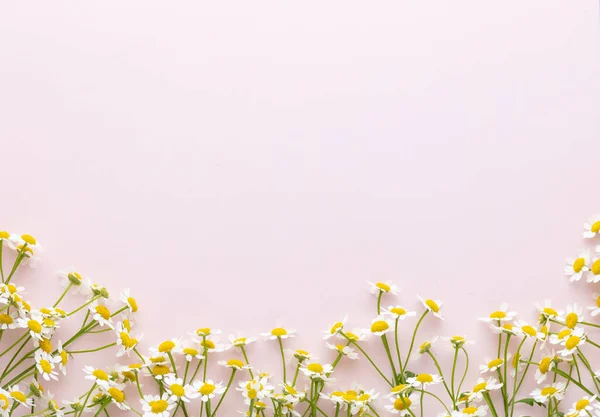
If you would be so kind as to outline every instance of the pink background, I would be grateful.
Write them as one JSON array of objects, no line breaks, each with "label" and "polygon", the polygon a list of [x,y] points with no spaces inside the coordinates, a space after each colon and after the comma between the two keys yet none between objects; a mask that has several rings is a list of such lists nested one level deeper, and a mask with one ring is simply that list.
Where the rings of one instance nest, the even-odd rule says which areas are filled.
[{"label": "pink background", "polygon": [[[114,291],[130,286],[143,309],[138,319],[145,346],[207,325],[229,331],[244,330],[253,336],[272,327],[278,319],[300,332],[291,345],[316,351],[327,363],[334,356],[321,345],[320,332],[348,312],[351,326],[367,326],[375,310],[364,280],[393,280],[402,288],[401,303],[417,308],[416,294],[443,299],[447,323],[430,322],[422,336],[464,334],[479,341],[474,362],[491,352],[494,339],[477,319],[507,300],[528,319],[533,319],[533,302],[551,298],[560,306],[574,299],[587,303],[585,286],[570,287],[562,275],[563,263],[581,244],[582,221],[599,210],[598,175],[599,22],[597,1],[542,1],[492,3],[482,1],[354,5],[344,2],[302,6],[286,3],[221,5],[192,3],[124,2],[4,3],[0,8],[0,110],[2,228],[35,234],[46,248],[41,267],[22,280],[34,300],[52,300],[60,292],[54,270],[73,264]],[[280,373],[275,342],[252,345],[249,356],[267,370]],[[375,379],[362,363],[342,366],[336,376],[346,384],[357,381],[369,386]],[[87,361],[82,357],[71,368],[76,375]]]}]

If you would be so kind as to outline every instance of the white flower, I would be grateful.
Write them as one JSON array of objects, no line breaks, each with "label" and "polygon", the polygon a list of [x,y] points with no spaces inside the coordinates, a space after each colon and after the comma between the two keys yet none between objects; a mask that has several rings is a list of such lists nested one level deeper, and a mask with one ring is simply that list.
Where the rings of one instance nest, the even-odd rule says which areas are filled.
[{"label": "white flower", "polygon": [[440,310],[443,303],[439,300],[429,299],[424,299],[420,296],[418,296],[419,299],[422,303],[424,307],[436,317],[437,317],[443,320],[443,316],[440,314]]},{"label": "white flower", "polygon": [[24,392],[20,390],[18,384],[8,388],[7,390],[10,397],[17,403],[27,408],[30,408],[33,402],[32,398],[27,396]]},{"label": "white flower", "polygon": [[579,401],[573,403],[572,409],[564,416],[575,416],[586,417],[590,415],[595,415],[597,416],[600,409],[600,403],[598,403],[597,396],[593,395],[592,397],[586,396],[582,397]]},{"label": "white flower", "polygon": [[111,328],[114,328],[111,317],[111,312],[106,306],[102,304],[97,301],[93,301],[89,306],[89,309],[92,314],[93,319],[98,322],[99,326],[107,326]]},{"label": "white flower", "polygon": [[211,335],[215,335],[223,333],[219,329],[205,328],[199,328],[193,333],[189,333],[194,336],[207,337]]},{"label": "white flower", "polygon": [[420,388],[421,387],[425,388],[430,385],[440,384],[444,379],[440,376],[435,374],[431,374],[421,373],[423,374],[418,374],[412,377],[407,378],[407,383],[416,388]]},{"label": "white flower", "polygon": [[164,383],[167,391],[171,396],[171,401],[177,401],[190,402],[190,398],[196,398],[193,396],[196,391],[192,386],[188,384],[184,384],[182,378],[178,378],[173,375],[169,375],[164,378]]},{"label": "white flower", "polygon": [[161,355],[176,351],[180,347],[182,343],[180,339],[174,338],[172,339],[166,340],[160,343],[158,346],[150,348],[150,351],[153,356],[161,356]]},{"label": "white flower", "polygon": [[184,355],[185,358],[187,362],[190,362],[194,359],[200,360],[205,358],[204,357],[200,352],[198,349],[191,347],[187,347],[183,345],[180,345],[174,352],[178,354]]},{"label": "white flower", "polygon": [[596,215],[595,215],[588,219],[588,221],[584,223],[584,228],[583,237],[586,238],[592,238],[597,235],[600,231],[600,214]]},{"label": "white flower", "polygon": [[313,363],[309,363],[305,366],[300,368],[301,372],[308,377],[314,380],[318,380],[327,381],[329,376],[333,371],[332,365],[328,364],[322,364],[314,362]]},{"label": "white flower", "polygon": [[504,321],[510,321],[516,316],[517,312],[508,311],[508,303],[503,303],[498,310],[494,311],[487,317],[480,318],[480,320],[489,323],[493,322],[496,323],[501,323]]},{"label": "white flower", "polygon": [[202,338],[193,340],[193,342],[198,343],[203,350],[203,354],[205,349],[207,353],[214,353],[212,352],[219,353],[228,350],[230,346],[220,343],[216,339],[212,339],[207,337]]},{"label": "white flower", "polygon": [[130,312],[135,313],[138,311],[138,305],[136,299],[132,297],[130,293],[130,289],[125,289],[120,295],[120,299],[127,307]]},{"label": "white flower", "polygon": [[262,336],[270,340],[285,339],[293,337],[295,337],[296,330],[294,329],[287,329],[283,327],[277,327],[272,329],[269,333],[261,333],[261,337]]},{"label": "white flower", "polygon": [[545,340],[545,334],[537,329],[533,326],[522,320],[518,320],[513,327],[513,331],[517,334],[521,335],[527,338],[532,337],[530,338],[535,338],[541,340]]},{"label": "white flower", "polygon": [[468,345],[475,344],[475,341],[466,339],[464,336],[454,335],[456,336],[446,337],[442,337],[442,339],[450,342],[455,348],[459,348],[467,344]]},{"label": "white flower", "polygon": [[535,401],[539,403],[544,404],[551,398],[558,400],[562,400],[566,385],[564,382],[556,382],[552,384],[542,388],[537,388],[532,391],[530,395],[534,398]]},{"label": "white flower", "polygon": [[142,334],[137,338],[133,337],[129,332],[129,329],[125,326],[123,322],[118,322],[115,328],[115,331],[117,336],[117,340],[116,342],[119,349],[116,355],[118,358],[126,354],[129,356],[130,352],[138,345],[139,341],[143,336]]},{"label": "white flower", "polygon": [[91,366],[85,366],[83,371],[87,374],[85,378],[93,381],[99,386],[105,390],[109,388],[109,376],[107,372],[101,369],[95,368]]},{"label": "white flower", "polygon": [[360,359],[358,354],[354,349],[349,346],[340,344],[336,345],[335,345],[331,343],[326,343],[326,345],[329,349],[337,351],[340,354],[347,357],[352,360]]},{"label": "white flower", "polygon": [[238,334],[230,334],[229,337],[228,336],[231,346],[238,347],[242,348],[243,347],[256,341],[258,339],[254,337],[245,337]]},{"label": "white flower", "polygon": [[36,368],[37,368],[39,374],[47,381],[51,379],[58,380],[57,373],[54,369],[55,364],[59,363],[61,360],[60,356],[53,357],[49,354],[41,350],[37,350],[35,353]]},{"label": "white flower", "polygon": [[580,250],[575,258],[568,258],[566,262],[565,270],[565,274],[569,277],[570,282],[579,281],[582,277],[585,272],[589,271],[588,265],[590,261],[590,255],[588,250]]},{"label": "white flower", "polygon": [[221,383],[216,383],[211,379],[204,381],[193,381],[191,393],[189,394],[190,398],[197,398],[199,397],[202,402],[206,402],[213,398],[217,395],[221,395],[225,390]]},{"label": "white flower", "polygon": [[552,308],[550,300],[544,300],[543,304],[536,303],[535,306],[536,308],[544,318],[549,319],[554,319],[558,317],[559,315],[558,311],[553,308]]},{"label": "white flower", "polygon": [[145,417],[169,417],[171,411],[175,406],[175,402],[172,401],[169,393],[166,392],[161,395],[163,396],[155,395],[144,395],[143,399],[139,399],[142,405],[143,415]]},{"label": "white flower", "polygon": [[80,293],[86,296],[86,291],[84,283],[84,277],[79,273],[75,267],[71,266],[64,269],[58,270],[57,274],[61,279],[61,286],[64,288],[71,286],[71,291],[75,293]]},{"label": "white flower", "polygon": [[[593,260],[592,259],[591,265],[587,274],[587,282],[591,283],[595,283],[600,282],[600,256],[596,255]],[[600,254],[600,246],[596,246],[596,252]]]},{"label": "white flower", "polygon": [[398,306],[388,306],[388,308],[384,310],[384,314],[388,314],[389,315],[393,318],[399,320],[403,320],[409,317],[413,317],[416,316],[416,312],[407,310],[406,309],[402,307],[397,305]]},{"label": "white flower", "polygon": [[451,417],[462,417],[485,416],[487,413],[488,407],[484,405],[482,406],[477,406],[471,405],[460,410],[456,410],[452,412]]},{"label": "white flower", "polygon": [[590,312],[590,316],[594,317],[600,314],[600,294],[594,292],[592,295],[595,301],[595,305],[591,306],[586,307]]},{"label": "white flower", "polygon": [[504,363],[503,359],[499,358],[492,359],[486,358],[485,360],[485,364],[479,366],[480,372],[481,373],[492,372],[496,370],[501,367]]},{"label": "white flower", "polygon": [[390,281],[381,281],[374,283],[367,281],[370,286],[370,292],[377,295],[384,293],[391,293],[397,296],[398,287]]},{"label": "white flower", "polygon": [[336,335],[341,331],[342,331],[347,320],[347,316],[343,316],[345,317],[340,321],[334,323],[329,330],[325,330],[324,333],[323,339],[326,340]]},{"label": "white flower", "polygon": [[575,303],[573,304],[569,304],[565,312],[560,312],[558,319],[564,322],[567,327],[573,329],[577,324],[583,320],[583,308]]},{"label": "white flower", "polygon": [[548,354],[540,359],[538,366],[535,373],[535,379],[538,384],[540,384],[545,381],[547,377],[549,372],[556,366],[555,359],[555,355],[554,350]]},{"label": "white flower", "polygon": [[247,369],[251,369],[251,367],[240,360],[238,359],[231,359],[227,361],[224,360],[218,361],[218,364],[229,368],[238,370]]},{"label": "white flower", "polygon": [[126,404],[125,399],[126,399],[125,394],[123,390],[125,386],[123,385],[118,385],[114,385],[109,387],[105,392],[110,398],[112,403],[116,405],[120,410],[126,411],[130,410],[130,406]]},{"label": "white flower", "polygon": [[370,329],[371,333],[377,336],[381,336],[393,330],[391,322],[382,315],[380,315],[373,319]]},{"label": "white flower", "polygon": [[485,398],[482,396],[487,392],[501,388],[503,384],[498,382],[496,379],[490,378],[486,379],[479,377],[476,384],[473,388],[469,397],[469,401],[473,401],[475,400],[479,401]]},{"label": "white flower", "polygon": [[569,336],[564,338],[561,343],[564,347],[564,349],[558,352],[563,357],[572,355],[576,350],[586,342],[586,336],[583,328],[579,327],[573,330],[569,335]]},{"label": "white flower", "polygon": [[18,326],[29,330],[30,336],[34,339],[41,340],[51,333],[51,329],[44,326],[44,320],[41,314],[37,311],[32,311],[30,314],[29,319],[21,318],[17,319]]},{"label": "white flower", "polygon": [[0,313],[0,329],[2,330],[19,328],[20,326],[18,320],[18,318],[16,312],[12,312],[8,314],[4,312]]},{"label": "white flower", "polygon": [[394,414],[398,414],[401,416],[405,416],[412,415],[410,409],[419,405],[419,394],[413,393],[408,396],[402,395],[395,397],[391,397],[390,400],[392,404],[390,405],[385,405],[385,409]]},{"label": "white flower", "polygon": [[274,389],[273,386],[267,384],[267,378],[260,378],[247,381],[240,381],[237,390],[242,392],[242,394],[248,403],[252,400],[261,400],[271,393]]}]

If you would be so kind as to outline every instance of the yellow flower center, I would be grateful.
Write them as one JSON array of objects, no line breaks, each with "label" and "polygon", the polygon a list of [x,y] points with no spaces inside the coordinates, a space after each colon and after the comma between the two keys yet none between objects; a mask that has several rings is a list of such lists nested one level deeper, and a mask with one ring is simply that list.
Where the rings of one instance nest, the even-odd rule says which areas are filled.
[{"label": "yellow flower center", "polygon": [[381,320],[379,321],[375,321],[371,326],[371,332],[375,333],[378,332],[382,332],[388,330],[389,326],[389,324],[385,321]]},{"label": "yellow flower center", "polygon": [[287,330],[283,328],[275,328],[271,330],[271,334],[274,336],[279,337],[287,335]]},{"label": "yellow flower center", "polygon": [[342,397],[345,401],[349,402],[355,400],[357,397],[357,393],[353,391],[347,391]]},{"label": "yellow flower center", "polygon": [[599,220],[595,222],[591,225],[590,231],[591,229],[591,232],[596,233],[600,232],[600,220]]},{"label": "yellow flower center", "polygon": [[434,301],[430,299],[426,299],[425,303],[429,309],[436,313],[439,312],[439,308],[438,304]]},{"label": "yellow flower center", "polygon": [[543,309],[543,313],[548,316],[556,316],[558,315],[557,311],[551,308],[547,307],[546,307],[544,308]]},{"label": "yellow flower center", "polygon": [[581,338],[577,336],[570,336],[565,343],[565,347],[569,350],[573,349],[579,345]]},{"label": "yellow flower center", "polygon": [[399,316],[405,315],[407,313],[406,310],[400,307],[394,307],[390,309],[390,312]]},{"label": "yellow flower center", "polygon": [[35,245],[36,243],[36,239],[32,236],[27,234],[23,234],[21,237],[21,239],[25,242],[30,245]]},{"label": "yellow flower center", "polygon": [[164,412],[168,407],[169,403],[165,400],[159,399],[161,400],[155,400],[151,401],[148,403],[151,409],[152,413],[157,414]]},{"label": "yellow flower center", "polygon": [[348,339],[356,341],[357,340],[359,340],[359,337],[355,334],[351,332],[345,332],[345,333],[348,338]]},{"label": "yellow flower center", "polygon": [[245,345],[247,338],[243,337],[242,337],[235,339],[233,342],[233,344],[237,346],[244,345]]},{"label": "yellow flower center", "polygon": [[394,408],[399,411],[408,409],[412,403],[410,399],[407,397],[401,397],[397,399],[396,399],[394,403]]},{"label": "yellow flower center", "polygon": [[521,357],[521,355],[519,352],[517,355],[516,353],[512,360],[512,364],[513,368],[515,368],[517,367]]},{"label": "yellow flower center", "polygon": [[162,363],[167,361],[166,357],[161,355],[162,356],[149,357],[151,358],[149,358],[152,363]]},{"label": "yellow flower center", "polygon": [[0,239],[7,239],[11,236],[10,235],[8,232],[4,231],[0,231]]},{"label": "yellow flower center", "polygon": [[138,342],[137,339],[131,337],[128,333],[124,332],[120,332],[120,339],[123,346],[127,349],[131,349],[136,346]]},{"label": "yellow flower center", "polygon": [[108,320],[110,318],[111,314],[108,308],[102,305],[98,305],[95,309],[97,314],[99,314],[104,320]]},{"label": "yellow flower center", "polygon": [[28,327],[32,332],[40,334],[42,330],[42,325],[37,321],[32,319],[27,322]]},{"label": "yellow flower center", "polygon": [[315,373],[322,373],[323,371],[324,370],[322,365],[318,363],[312,363],[307,366],[307,368],[308,370]]},{"label": "yellow flower center", "polygon": [[526,325],[521,328],[524,333],[529,336],[533,337],[537,335],[537,333],[536,329],[529,325]]},{"label": "yellow flower center", "polygon": [[10,393],[10,396],[16,400],[21,403],[26,403],[27,399],[26,395],[23,393],[19,391],[14,391]]},{"label": "yellow flower center", "polygon": [[599,275],[600,273],[600,259],[598,259],[592,264],[591,269],[592,273],[595,275]]},{"label": "yellow flower center", "polygon": [[204,347],[208,349],[215,349],[216,345],[215,344],[212,340],[207,339],[205,340],[204,341]]},{"label": "yellow flower center", "polygon": [[558,338],[562,340],[563,339],[570,335],[572,331],[571,329],[564,329],[560,331],[557,336],[558,336]]},{"label": "yellow flower center", "polygon": [[247,395],[249,399],[255,399],[257,396],[257,391],[254,389],[248,389],[247,391]]},{"label": "yellow flower center", "polygon": [[573,269],[575,273],[579,273],[583,268],[585,265],[585,259],[583,258],[578,258],[574,261],[573,265]]},{"label": "yellow flower center", "polygon": [[285,389],[289,394],[293,395],[297,394],[297,389],[296,391],[294,387],[287,385],[286,384]]},{"label": "yellow flower center", "polygon": [[596,306],[600,308],[600,295],[598,298],[597,296],[596,302]]},{"label": "yellow flower center", "polygon": [[171,371],[170,370],[169,366],[165,365],[157,365],[153,368],[152,373],[157,376],[162,376],[167,374]]},{"label": "yellow flower center", "polygon": [[128,297],[127,300],[127,302],[131,308],[132,312],[136,312],[138,311],[138,307],[137,302],[133,297]]},{"label": "yellow flower center", "polygon": [[51,319],[48,318],[44,318],[43,321],[44,326],[49,328],[53,328],[55,326],[55,322]]},{"label": "yellow flower center", "polygon": [[123,325],[124,329],[126,329],[129,333],[131,330],[131,322],[129,320],[125,319],[123,321]]},{"label": "yellow flower center", "polygon": [[369,394],[363,393],[358,397],[358,401],[364,401],[362,402],[369,401],[371,397]]},{"label": "yellow flower center", "polygon": [[506,324],[503,324],[502,328],[508,331],[512,331],[513,329],[513,325],[509,323],[504,323]]},{"label": "yellow flower center", "polygon": [[557,392],[557,388],[550,386],[549,387],[545,387],[541,390],[541,394],[544,396],[550,396],[556,393]]},{"label": "yellow flower center", "polygon": [[[178,384],[172,384],[170,387],[171,391],[175,396],[180,397],[184,396],[185,392],[185,391],[182,385]],[[202,390],[201,388],[200,392]]]},{"label": "yellow flower center", "polygon": [[400,384],[392,388],[391,392],[394,393],[398,393],[402,391],[406,388],[406,385],[404,384]]},{"label": "yellow flower center", "polygon": [[9,405],[9,400],[5,395],[0,393],[0,406],[3,410],[7,410],[7,409]]},{"label": "yellow flower center", "polygon": [[47,353],[53,352],[52,351],[52,345],[50,340],[46,338],[41,339],[38,344],[41,350]]},{"label": "yellow flower center", "polygon": [[209,335],[211,331],[211,329],[209,328],[200,328],[196,330],[197,335]]},{"label": "yellow flower center", "polygon": [[244,364],[241,360],[235,359],[230,359],[227,363],[228,366],[243,368]]},{"label": "yellow flower center", "polygon": [[429,383],[433,382],[433,378],[432,375],[428,374],[419,374],[416,376],[416,380],[421,383]]},{"label": "yellow flower center", "polygon": [[388,292],[392,289],[391,288],[389,285],[382,282],[377,282],[375,285],[377,288],[384,292]]},{"label": "yellow flower center", "polygon": [[296,355],[303,356],[309,356],[309,352],[304,350],[299,349],[297,350],[296,351]]},{"label": "yellow flower center", "polygon": [[539,370],[542,374],[546,374],[549,370],[551,362],[551,358],[549,357],[545,357],[540,360],[538,368]]},{"label": "yellow flower center", "polygon": [[492,319],[494,319],[498,320],[506,318],[507,314],[503,311],[494,311],[496,312],[492,312],[489,317]]},{"label": "yellow flower center", "polygon": [[333,334],[337,333],[343,327],[343,323],[341,322],[336,322],[332,327],[330,330],[330,333]]},{"label": "yellow flower center", "polygon": [[60,353],[61,363],[65,367],[68,361],[68,356],[66,351],[64,350],[63,349]]},{"label": "yellow flower center", "polygon": [[482,382],[477,384],[476,384],[473,389],[473,392],[479,392],[486,389],[487,385],[487,383],[486,382]]},{"label": "yellow flower center", "polygon": [[575,409],[579,411],[584,410],[590,403],[590,401],[586,399],[580,399],[582,400],[577,401],[575,405]]},{"label": "yellow flower center", "polygon": [[104,371],[100,369],[95,369],[92,373],[92,375],[98,379],[106,381],[108,381],[109,378],[107,373]]},{"label": "yellow flower center", "polygon": [[44,359],[43,359],[41,360],[40,360],[39,364],[43,372],[48,374],[52,372],[52,366],[48,360]]},{"label": "yellow flower center", "polygon": [[172,351],[175,347],[175,343],[172,341],[170,339],[159,344],[158,349],[159,352],[168,352]]},{"label": "yellow flower center", "polygon": [[10,294],[15,294],[17,291],[17,287],[13,284],[9,284],[8,283],[7,288]]},{"label": "yellow flower center", "polygon": [[488,364],[488,368],[492,368],[497,367],[503,364],[503,359],[499,358],[491,360]]},{"label": "yellow flower center", "polygon": [[336,349],[340,352],[342,352],[346,346],[341,344],[337,344],[339,345],[336,345]]},{"label": "yellow flower center", "polygon": [[467,407],[462,410],[463,415],[464,414],[473,415],[478,411],[478,408],[476,407]]},{"label": "yellow flower center", "polygon": [[189,355],[194,356],[198,355],[199,351],[193,348],[184,348],[183,351],[185,355]]},{"label": "yellow flower center", "polygon": [[577,325],[578,321],[578,316],[576,313],[572,312],[566,315],[565,322],[566,326],[572,329]]},{"label": "yellow flower center", "polygon": [[77,272],[70,272],[67,277],[70,282],[71,283],[75,285],[80,285],[82,281],[82,279],[81,275]]},{"label": "yellow flower center", "polygon": [[0,324],[4,324],[8,325],[12,324],[14,320],[13,319],[10,315],[2,313],[1,315],[0,313]]},{"label": "yellow flower center", "polygon": [[125,400],[125,396],[124,392],[114,387],[112,387],[107,390],[110,395],[115,401],[119,403],[123,403]]}]

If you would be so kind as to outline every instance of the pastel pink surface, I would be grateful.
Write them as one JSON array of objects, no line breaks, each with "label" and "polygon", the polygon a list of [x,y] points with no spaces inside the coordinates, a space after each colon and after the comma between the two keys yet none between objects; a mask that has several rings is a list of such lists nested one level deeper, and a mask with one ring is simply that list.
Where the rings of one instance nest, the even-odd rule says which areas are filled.
[{"label": "pastel pink surface", "polygon": [[[597,167],[600,142],[598,135],[598,2],[587,0],[574,3],[539,1],[496,6],[475,1],[430,5],[319,5],[317,9],[274,2],[264,10],[254,5],[168,5],[157,2],[42,4],[3,4],[0,9],[0,137],[3,175],[0,228],[35,234],[45,247],[42,265],[22,279],[34,301],[51,300],[60,293],[54,271],[72,264],[115,292],[130,287],[142,308],[137,320],[146,346],[206,326],[258,335],[281,321],[300,333],[290,345],[315,351],[327,363],[334,355],[323,347],[320,333],[348,312],[351,327],[367,327],[374,315],[374,299],[367,297],[365,280],[392,280],[401,287],[400,302],[419,310],[416,294],[444,300],[445,323],[429,319],[420,337],[461,334],[478,341],[469,383],[475,380],[475,364],[493,352],[494,338],[477,319],[506,300],[527,319],[534,319],[533,303],[551,298],[559,307],[574,300],[589,303],[588,288],[569,286],[562,274],[564,259],[581,247],[582,222],[600,208]],[[383,388],[363,359],[359,364],[343,364],[336,374],[339,381]],[[249,349],[261,369],[280,375],[276,343],[261,342]],[[80,379],[74,378],[55,391],[78,393]],[[70,368],[76,376],[86,362],[83,357]],[[380,345],[371,345],[381,361]],[[418,365],[433,371],[430,362]]]}]

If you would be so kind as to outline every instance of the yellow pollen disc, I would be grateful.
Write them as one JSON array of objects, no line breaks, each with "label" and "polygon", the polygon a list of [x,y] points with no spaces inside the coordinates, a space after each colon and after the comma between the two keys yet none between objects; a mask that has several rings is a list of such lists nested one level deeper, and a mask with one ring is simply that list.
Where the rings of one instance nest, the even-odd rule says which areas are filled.
[{"label": "yellow pollen disc", "polygon": [[348,339],[356,341],[357,340],[359,340],[359,337],[355,334],[351,332],[345,332],[345,333],[348,338]]},{"label": "yellow pollen disc", "polygon": [[496,312],[492,312],[489,317],[492,319],[497,319],[495,320],[503,319],[507,317],[505,312],[503,311],[494,311]]},{"label": "yellow pollen disc", "polygon": [[342,397],[344,394],[344,392],[339,391],[335,391],[330,394],[330,397]]},{"label": "yellow pollen disc", "polygon": [[64,367],[67,364],[68,360],[68,356],[66,351],[64,350],[63,349],[60,353],[61,363]]},{"label": "yellow pollen disc", "polygon": [[509,323],[504,323],[502,327],[506,330],[511,331],[513,330],[513,325]]},{"label": "yellow pollen disc", "polygon": [[7,409],[9,405],[9,401],[7,397],[3,394],[0,393],[0,406],[3,410],[7,410]]},{"label": "yellow pollen disc", "polygon": [[515,354],[515,355],[512,360],[512,365],[515,369],[516,368],[518,364],[521,357],[520,352],[519,354]]},{"label": "yellow pollen disc", "polygon": [[600,308],[600,295],[598,298],[597,296],[596,302],[596,306]]},{"label": "yellow pollen disc", "polygon": [[526,335],[531,336],[533,337],[537,335],[537,333],[536,329],[531,326],[527,325],[526,325],[522,327],[522,330]]},{"label": "yellow pollen disc", "polygon": [[343,323],[341,322],[336,322],[332,327],[330,330],[330,333],[333,334],[337,333],[343,327]]},{"label": "yellow pollen disc", "polygon": [[95,309],[97,314],[98,314],[105,320],[109,320],[111,314],[108,308],[102,305],[98,305]]},{"label": "yellow pollen disc", "polygon": [[425,303],[434,313],[438,313],[440,308],[436,302],[430,299],[426,299]]},{"label": "yellow pollen disc", "polygon": [[27,398],[24,393],[23,393],[19,391],[14,391],[10,393],[10,396],[16,400],[22,403],[26,403],[27,399]]},{"label": "yellow pollen disc", "polygon": [[8,284],[7,287],[10,294],[15,294],[17,291],[17,287],[13,284]]},{"label": "yellow pollen disc", "polygon": [[168,402],[165,400],[159,399],[161,400],[151,401],[147,404],[150,406],[152,413],[157,414],[164,412],[168,407]]},{"label": "yellow pollen disc", "polygon": [[127,297],[127,302],[131,308],[132,312],[136,312],[138,311],[138,307],[137,302],[134,298],[130,297],[128,299]]},{"label": "yellow pollen disc", "polygon": [[115,401],[119,403],[123,403],[125,400],[125,395],[122,391],[117,388],[113,387],[112,387],[107,390],[110,395]]},{"label": "yellow pollen disc", "polygon": [[286,384],[285,388],[288,393],[292,395],[298,394],[297,393],[297,389],[296,391],[294,387],[287,385]]},{"label": "yellow pollen disc", "polygon": [[549,370],[551,362],[551,358],[549,357],[544,357],[539,363],[538,369],[542,374],[546,374]]},{"label": "yellow pollen disc", "polygon": [[497,358],[498,359],[491,360],[488,364],[488,368],[492,368],[497,367],[503,364],[503,359]]},{"label": "yellow pollen disc", "polygon": [[572,331],[571,329],[564,329],[560,331],[557,336],[558,336],[558,338],[562,340],[563,339],[570,335]]},{"label": "yellow pollen disc", "polygon": [[187,355],[195,356],[199,353],[198,350],[197,350],[193,348],[184,348],[183,351],[184,354]]},{"label": "yellow pollen disc", "polygon": [[97,369],[92,372],[92,375],[98,379],[106,381],[108,381],[109,378],[107,373],[105,371],[98,369]]},{"label": "yellow pollen disc", "polygon": [[1,315],[0,313],[0,324],[5,324],[9,325],[13,323],[14,320],[13,319],[10,315],[2,313]]},{"label": "yellow pollen disc", "polygon": [[339,345],[336,345],[336,349],[341,352],[343,351],[343,350],[346,346],[341,344],[337,344]]},{"label": "yellow pollen disc", "polygon": [[124,321],[123,319],[123,325],[124,329],[126,329],[129,333],[131,330],[131,324],[129,320],[125,319]]},{"label": "yellow pollen disc", "polygon": [[368,394],[364,393],[358,397],[358,401],[367,401],[372,397]]},{"label": "yellow pollen disc", "polygon": [[342,397],[345,401],[349,402],[354,400],[358,397],[357,396],[356,392],[350,391],[349,391],[345,393],[344,394]]},{"label": "yellow pollen disc", "polygon": [[409,408],[412,403],[410,399],[407,397],[401,397],[397,399],[396,399],[394,403],[394,409],[399,410],[405,410]]},{"label": "yellow pollen disc", "polygon": [[41,333],[42,329],[42,325],[37,321],[32,319],[27,322],[27,324],[29,329],[35,333]]},{"label": "yellow pollen disc", "polygon": [[550,386],[548,387],[546,387],[541,390],[541,394],[544,396],[549,396],[554,394],[557,392],[557,388]]},{"label": "yellow pollen disc", "polygon": [[585,259],[583,258],[579,258],[575,260],[573,264],[573,269],[575,273],[579,273],[583,268],[585,265]]},{"label": "yellow pollen disc", "polygon": [[237,346],[240,345],[245,345],[247,338],[243,337],[239,338],[238,338],[233,341],[233,344]]},{"label": "yellow pollen disc", "polygon": [[41,350],[47,353],[53,352],[52,351],[52,345],[50,340],[46,338],[41,339],[38,344]]},{"label": "yellow pollen disc", "polygon": [[433,382],[433,377],[429,374],[419,374],[416,376],[416,380],[421,383],[429,383]]},{"label": "yellow pollen disc", "polygon": [[377,282],[375,285],[377,288],[384,292],[388,292],[392,289],[391,288],[389,285],[382,282]]},{"label": "yellow pollen disc", "polygon": [[591,225],[590,231],[594,233],[596,233],[600,232],[600,220],[599,220],[595,222]]},{"label": "yellow pollen disc", "polygon": [[229,366],[242,368],[244,365],[244,363],[240,360],[236,359],[232,359],[227,362],[228,367]]},{"label": "yellow pollen disc", "polygon": [[21,239],[30,245],[35,245],[36,243],[36,239],[32,236],[27,234],[23,234],[21,237]]},{"label": "yellow pollen disc", "polygon": [[400,384],[392,388],[391,392],[394,393],[398,393],[404,390],[406,386],[405,384]]},{"label": "yellow pollen disc", "polygon": [[282,328],[275,328],[271,330],[271,334],[274,336],[279,337],[286,335],[288,333],[286,329]]},{"label": "yellow pollen disc", "polygon": [[153,368],[152,373],[155,375],[159,376],[168,374],[170,371],[170,370],[169,366],[165,365],[157,365]]},{"label": "yellow pollen disc", "polygon": [[592,273],[595,275],[599,275],[600,273],[600,259],[598,259],[592,264],[591,269]]},{"label": "yellow pollen disc", "polygon": [[153,363],[159,363],[166,362],[166,360],[167,360],[165,356],[156,356],[154,357],[150,357],[150,361]]},{"label": "yellow pollen disc", "polygon": [[47,318],[44,318],[43,321],[44,326],[48,327],[49,328],[53,328],[55,326],[55,322],[51,319]]},{"label": "yellow pollen disc", "polygon": [[547,307],[546,306],[543,310],[543,312],[545,315],[552,316],[556,316],[558,315],[557,311],[551,308]]},{"label": "yellow pollen disc", "polygon": [[565,322],[566,326],[572,329],[577,325],[578,321],[579,318],[577,314],[573,312],[570,313],[566,315]]},{"label": "yellow pollen disc", "polygon": [[371,324],[371,332],[375,333],[378,332],[382,332],[389,329],[389,324],[385,321],[377,321]]},{"label": "yellow pollen disc", "polygon": [[460,342],[465,341],[465,338],[461,336],[453,336],[452,339],[457,342]]},{"label": "yellow pollen disc", "polygon": [[462,410],[463,415],[464,414],[473,415],[478,411],[478,408],[476,407],[467,407]]},{"label": "yellow pollen disc", "polygon": [[427,349],[431,346],[431,343],[429,342],[425,342],[420,346],[420,350],[423,351]]},{"label": "yellow pollen disc", "polygon": [[135,363],[137,364],[131,364],[127,366],[131,369],[139,369],[143,367],[143,364],[139,363]]},{"label": "yellow pollen disc", "polygon": [[4,231],[0,231],[0,239],[7,239],[11,236],[10,235],[8,232]]},{"label": "yellow pollen disc", "polygon": [[211,331],[211,329],[209,328],[200,328],[196,330],[197,335],[209,335]]},{"label": "yellow pollen disc", "polygon": [[473,389],[473,392],[479,392],[486,389],[487,385],[487,383],[485,382],[481,382],[483,383],[476,384]]},{"label": "yellow pollen disc", "polygon": [[[172,384],[170,387],[171,392],[178,397],[180,397],[184,396],[185,392],[184,387],[179,384]],[[200,393],[202,390],[201,388]]]},{"label": "yellow pollen disc", "polygon": [[125,379],[130,382],[135,382],[135,380],[136,378],[134,373],[130,371],[126,371],[122,372],[122,374]]},{"label": "yellow pollen disc", "polygon": [[208,339],[204,340],[204,347],[208,349],[214,349],[216,346],[214,342],[211,340]]},{"label": "yellow pollen disc", "polygon": [[309,354],[309,352],[304,350],[299,350],[301,349],[297,350],[296,349],[296,354],[300,356],[308,356]]},{"label": "yellow pollen disc", "polygon": [[322,365],[318,363],[312,363],[307,366],[307,368],[308,370],[315,373],[322,373],[323,371],[324,370]]},{"label": "yellow pollen disc", "polygon": [[549,331],[548,327],[545,325],[540,328],[540,332],[547,336]]},{"label": "yellow pollen disc", "polygon": [[406,314],[406,310],[400,307],[395,307],[390,309],[390,312],[399,316],[405,315]]},{"label": "yellow pollen disc", "polygon": [[33,255],[33,250],[31,247],[22,245],[17,246],[17,250],[27,255]]},{"label": "yellow pollen disc", "polygon": [[175,347],[175,343],[173,341],[167,340],[158,345],[158,351],[161,352],[168,352],[172,351]]},{"label": "yellow pollen disc", "polygon": [[249,399],[255,399],[257,396],[257,391],[254,389],[248,389],[247,391],[247,395]]},{"label": "yellow pollen disc", "polygon": [[590,403],[590,401],[586,399],[582,399],[578,401],[577,402],[575,405],[575,409],[579,411],[584,410]]},{"label": "yellow pollen disc", "polygon": [[577,336],[570,336],[565,343],[565,347],[569,350],[573,349],[579,345],[581,338]]},{"label": "yellow pollen disc", "polygon": [[41,360],[40,360],[39,364],[42,369],[43,372],[48,374],[52,372],[52,366],[48,360],[43,359]]}]

